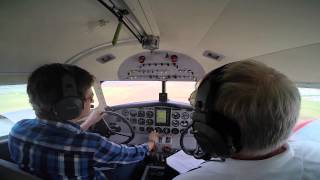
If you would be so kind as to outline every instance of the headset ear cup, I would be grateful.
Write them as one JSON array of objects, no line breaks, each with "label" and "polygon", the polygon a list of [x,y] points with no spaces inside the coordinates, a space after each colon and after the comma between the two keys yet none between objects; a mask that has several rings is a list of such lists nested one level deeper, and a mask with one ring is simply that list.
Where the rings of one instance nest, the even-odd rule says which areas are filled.
[{"label": "headset ear cup", "polygon": [[198,143],[201,148],[205,153],[209,153],[212,157],[230,157],[230,151],[226,142],[223,138],[223,137],[219,132],[207,125],[203,123],[199,122],[195,122],[193,127],[195,130],[194,135]]},{"label": "headset ear cup", "polygon": [[60,119],[58,120],[70,120],[78,117],[82,111],[83,109],[83,102],[80,98],[76,97],[68,97],[63,99],[54,105],[54,111],[55,115]]},{"label": "headset ear cup", "polygon": [[65,66],[65,70],[69,73],[67,73],[61,77],[62,85],[61,84],[62,92],[62,96],[60,100],[56,103],[53,106],[53,112],[56,119],[56,120],[61,121],[69,120],[77,118],[81,113],[84,107],[84,104],[78,93],[76,81],[74,75],[71,70],[66,67]]}]

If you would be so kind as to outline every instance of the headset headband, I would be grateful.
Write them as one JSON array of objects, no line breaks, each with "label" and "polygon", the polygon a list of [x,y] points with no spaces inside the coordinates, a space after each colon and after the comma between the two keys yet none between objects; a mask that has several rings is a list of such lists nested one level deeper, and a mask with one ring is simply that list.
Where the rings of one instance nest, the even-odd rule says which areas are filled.
[{"label": "headset headband", "polygon": [[198,87],[195,102],[195,111],[203,112],[207,112],[209,111],[208,107],[211,106],[213,105],[207,103],[212,99],[214,99],[217,94],[217,92],[220,87],[222,83],[221,77],[222,78],[223,77],[225,68],[230,64],[227,64],[216,69],[208,74],[207,74]]}]

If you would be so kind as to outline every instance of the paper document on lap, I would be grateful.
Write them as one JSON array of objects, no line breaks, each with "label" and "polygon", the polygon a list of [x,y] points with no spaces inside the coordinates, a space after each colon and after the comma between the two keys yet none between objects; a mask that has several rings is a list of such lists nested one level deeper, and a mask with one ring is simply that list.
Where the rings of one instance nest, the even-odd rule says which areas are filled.
[{"label": "paper document on lap", "polygon": [[181,150],[176,153],[170,156],[166,159],[167,164],[174,169],[180,173],[180,174],[183,173],[187,172],[192,169],[199,167],[201,163],[205,162],[205,161],[200,159],[196,159],[192,156],[186,154]]}]

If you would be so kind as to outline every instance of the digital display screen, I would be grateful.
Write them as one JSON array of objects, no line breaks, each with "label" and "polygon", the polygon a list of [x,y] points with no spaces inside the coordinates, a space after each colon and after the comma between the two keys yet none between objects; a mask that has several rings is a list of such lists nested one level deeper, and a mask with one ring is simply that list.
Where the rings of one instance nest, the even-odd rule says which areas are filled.
[{"label": "digital display screen", "polygon": [[157,115],[157,123],[162,124],[166,124],[166,119],[167,121],[166,115],[166,113],[167,115],[166,110],[157,110],[156,117]]},{"label": "digital display screen", "polygon": [[169,126],[170,124],[170,109],[164,108],[157,108],[156,111],[156,120],[155,124],[159,126]]}]

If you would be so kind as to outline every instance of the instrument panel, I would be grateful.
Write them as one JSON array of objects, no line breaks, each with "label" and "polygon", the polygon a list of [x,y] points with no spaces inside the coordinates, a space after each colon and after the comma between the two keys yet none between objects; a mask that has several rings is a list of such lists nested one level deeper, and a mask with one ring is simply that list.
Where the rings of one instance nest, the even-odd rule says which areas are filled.
[{"label": "instrument panel", "polygon": [[160,134],[169,135],[169,134],[174,135],[180,134],[190,123],[191,125],[192,110],[186,109],[181,109],[169,107],[161,106],[156,106],[152,107],[131,108],[120,110],[120,113],[125,116],[132,126],[136,134],[148,134],[154,130]]},{"label": "instrument panel", "polygon": [[[180,150],[180,136],[183,131],[192,123],[192,119],[193,109],[190,105],[174,102],[143,102],[141,103],[134,103],[125,105],[121,105],[112,107],[112,109],[126,118],[132,127],[135,133],[135,138],[128,144],[139,144],[147,142],[149,133],[155,130],[160,135],[159,140],[157,143],[158,152],[170,152],[176,150]],[[195,143],[191,128],[185,135],[186,143],[191,145],[193,147]]]},{"label": "instrument panel", "polygon": [[[166,158],[181,149],[180,144],[180,138],[182,133],[192,122],[193,108],[188,104],[168,101],[166,102],[153,101],[147,102],[133,103],[109,107],[115,112],[125,118],[132,128],[134,132],[134,138],[130,141],[128,145],[136,145],[148,142],[149,133],[155,130],[155,131],[159,133],[159,138],[157,143],[156,141],[156,151],[151,152],[146,159],[147,163],[153,166],[165,166],[165,162]],[[193,134],[192,128],[190,128],[182,140],[186,149],[194,149],[198,146]],[[111,123],[117,124],[117,129],[125,134],[128,133],[130,128],[116,118],[109,117],[108,122]],[[114,142],[123,142],[123,137],[117,136],[110,136],[109,139]]]}]

